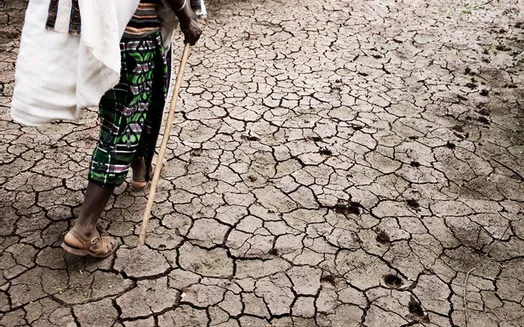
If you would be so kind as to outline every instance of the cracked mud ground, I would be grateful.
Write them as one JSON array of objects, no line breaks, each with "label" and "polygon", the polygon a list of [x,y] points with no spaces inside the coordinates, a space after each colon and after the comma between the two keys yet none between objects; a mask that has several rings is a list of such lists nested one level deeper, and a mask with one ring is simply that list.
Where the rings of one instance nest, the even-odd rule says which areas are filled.
[{"label": "cracked mud ground", "polygon": [[[103,217],[110,233],[125,243],[114,258],[100,261],[69,256],[60,249],[60,238],[78,215],[82,202],[89,158],[97,137],[96,110],[89,110],[81,122],[55,124],[40,128],[22,127],[11,122],[8,111],[25,1],[1,1],[0,6],[0,135],[1,160],[0,183],[0,326],[15,326],[461,326],[490,327],[524,326],[524,128],[524,3],[520,1],[365,1],[361,0],[211,1],[203,39],[193,50],[161,182],[145,247],[140,251],[134,248],[146,198],[145,192],[131,192],[126,184],[117,190]],[[181,42],[177,39],[174,58],[180,58]]]}]

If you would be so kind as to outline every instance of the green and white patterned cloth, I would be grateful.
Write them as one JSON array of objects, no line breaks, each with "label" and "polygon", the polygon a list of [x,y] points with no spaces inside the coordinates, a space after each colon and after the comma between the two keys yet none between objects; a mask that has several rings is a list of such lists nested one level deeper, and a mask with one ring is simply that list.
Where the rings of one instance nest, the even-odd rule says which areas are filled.
[{"label": "green and white patterned cloth", "polygon": [[140,38],[122,38],[120,43],[122,62],[120,83],[103,95],[99,106],[100,128],[99,141],[93,153],[89,171],[89,180],[103,187],[115,187],[121,185],[125,180],[131,163],[135,157],[146,157],[146,172],[150,171],[152,157],[153,157],[162,119],[163,110],[169,82],[169,70],[167,54],[164,49],[160,32],[156,32]]}]

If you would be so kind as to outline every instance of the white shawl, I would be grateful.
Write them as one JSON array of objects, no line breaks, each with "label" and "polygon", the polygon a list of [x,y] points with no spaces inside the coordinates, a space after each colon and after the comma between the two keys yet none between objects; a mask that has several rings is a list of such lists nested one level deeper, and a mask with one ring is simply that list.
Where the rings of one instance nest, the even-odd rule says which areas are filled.
[{"label": "white shawl", "polygon": [[[119,43],[127,24],[138,6],[139,0],[79,0],[81,19],[81,36],[75,36],[68,33],[69,21],[72,0],[60,0],[55,28],[52,32],[45,28],[48,15],[50,0],[31,0],[27,9],[15,74],[15,84],[11,107],[11,115],[14,121],[26,125],[38,126],[57,120],[76,120],[80,118],[84,108],[97,106],[102,96],[119,82],[121,63]],[[162,35],[166,49],[170,48],[172,32],[177,25],[177,18],[164,0],[163,0],[159,12],[163,24]]]}]

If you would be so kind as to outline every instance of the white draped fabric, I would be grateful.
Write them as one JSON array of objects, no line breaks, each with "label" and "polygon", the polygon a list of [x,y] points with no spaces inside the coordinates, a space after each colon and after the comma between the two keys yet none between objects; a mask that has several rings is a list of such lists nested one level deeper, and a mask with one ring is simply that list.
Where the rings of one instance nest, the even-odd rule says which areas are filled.
[{"label": "white draped fabric", "polygon": [[[69,35],[69,22],[72,0],[60,0],[55,28],[51,30],[46,29],[50,0],[30,0],[26,13],[19,53],[16,65],[14,94],[11,105],[11,115],[14,121],[26,125],[36,126],[59,120],[76,120],[80,118],[85,107],[97,106],[103,94],[117,84],[120,78],[120,40],[127,24],[138,6],[139,0],[79,0],[81,19],[81,36]],[[177,26],[177,19],[167,3],[163,0],[159,11],[163,24],[162,34],[166,48],[170,48],[172,31]]]}]

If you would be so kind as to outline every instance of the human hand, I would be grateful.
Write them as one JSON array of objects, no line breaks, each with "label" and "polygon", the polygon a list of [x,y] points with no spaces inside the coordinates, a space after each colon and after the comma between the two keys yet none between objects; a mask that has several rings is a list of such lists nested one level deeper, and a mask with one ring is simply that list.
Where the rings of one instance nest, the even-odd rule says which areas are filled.
[{"label": "human hand", "polygon": [[185,37],[185,42],[193,45],[197,42],[200,37],[202,30],[200,25],[195,14],[192,10],[188,0],[167,0],[173,11],[177,17],[180,23],[181,30]]},{"label": "human hand", "polygon": [[201,35],[202,31],[201,27],[194,13],[192,13],[192,17],[191,17],[186,21],[182,22],[182,20],[180,25],[182,33],[184,34],[185,38],[184,42],[186,43],[190,43],[190,45],[194,45],[199,39]]}]

